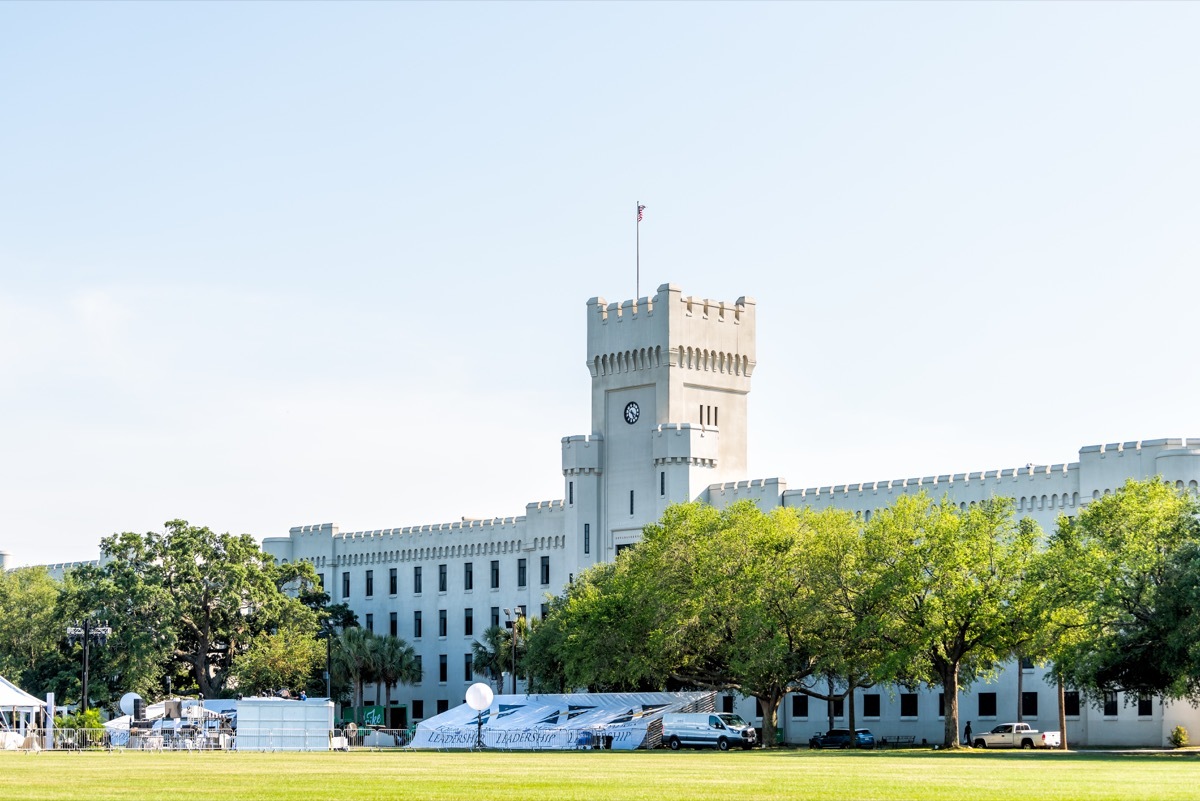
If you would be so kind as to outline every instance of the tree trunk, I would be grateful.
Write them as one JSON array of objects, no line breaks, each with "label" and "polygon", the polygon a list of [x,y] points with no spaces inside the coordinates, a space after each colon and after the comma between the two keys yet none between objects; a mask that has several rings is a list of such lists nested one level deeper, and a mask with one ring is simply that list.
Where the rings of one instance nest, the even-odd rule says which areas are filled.
[{"label": "tree trunk", "polygon": [[945,702],[945,722],[943,747],[949,748],[956,747],[959,741],[958,680],[958,666],[955,664],[943,669],[942,683]]},{"label": "tree trunk", "polygon": [[1065,689],[1061,672],[1056,664],[1055,670],[1057,687],[1058,709],[1058,722],[1061,740],[1059,750],[1068,750],[1067,731],[1065,711]]},{"label": "tree trunk", "polygon": [[848,723],[850,733],[849,748],[853,749],[857,747],[855,732],[856,730],[856,712],[854,698],[854,692],[856,685],[852,679],[848,684],[846,696]]},{"label": "tree trunk", "polygon": [[754,696],[761,707],[762,713],[762,739],[761,746],[765,748],[776,746],[776,734],[778,722],[778,707],[782,699],[782,693],[773,693],[768,696]]},{"label": "tree trunk", "polygon": [[834,683],[831,677],[827,681],[827,690],[828,700],[826,701],[827,707],[828,724],[827,731],[832,730],[835,726],[834,705],[832,700],[834,691]]},{"label": "tree trunk", "polygon": [[1016,656],[1017,664],[1017,687],[1016,700],[1017,706],[1015,719],[1018,723],[1023,721],[1023,661],[1020,655]]}]

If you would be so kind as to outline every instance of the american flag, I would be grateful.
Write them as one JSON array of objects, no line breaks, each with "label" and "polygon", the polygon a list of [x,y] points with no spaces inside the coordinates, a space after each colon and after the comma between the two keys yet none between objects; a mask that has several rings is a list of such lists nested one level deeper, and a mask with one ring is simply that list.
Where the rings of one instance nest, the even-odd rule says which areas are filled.
[{"label": "american flag", "polygon": [[638,203],[637,208],[637,222],[641,222],[643,218],[643,212],[646,206]]}]

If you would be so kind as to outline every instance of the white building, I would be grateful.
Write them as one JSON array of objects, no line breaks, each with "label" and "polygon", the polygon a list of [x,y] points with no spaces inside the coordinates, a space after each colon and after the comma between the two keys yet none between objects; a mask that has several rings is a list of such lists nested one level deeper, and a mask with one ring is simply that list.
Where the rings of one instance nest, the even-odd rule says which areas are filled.
[{"label": "white building", "polygon": [[[1083,447],[1076,462],[791,490],[781,478],[746,480],[747,397],[755,365],[755,301],[744,297],[730,304],[687,297],[675,285],[662,285],[654,297],[609,304],[602,297],[588,300],[586,365],[592,377],[591,431],[562,439],[563,498],[526,504],[525,515],[346,533],[329,523],[292,528],[288,536],[265,539],[263,548],[282,560],[311,561],[334,601],[349,603],[367,628],[407,638],[422,656],[425,679],[418,686],[400,688],[396,702],[408,723],[458,705],[475,677],[470,663],[471,643],[490,625],[503,624],[505,608],[540,616],[548,595],[558,594],[577,572],[640,540],[641,527],[657,519],[668,504],[699,499],[720,506],[748,497],[764,508],[780,505],[848,508],[868,516],[901,494],[924,490],[965,505],[999,494],[1014,497],[1018,511],[1050,530],[1060,512],[1069,514],[1132,478],[1159,475],[1195,492],[1200,475],[1200,440],[1164,439]],[[1101,709],[1076,702],[1067,723],[1072,744],[1161,744],[1179,721],[1196,731],[1200,716],[1187,705],[1113,699]],[[907,694],[870,689],[856,694],[857,719],[881,736],[913,735],[918,741],[941,742],[938,690]],[[979,732],[1017,715],[1017,671],[1011,668],[992,683],[977,685],[960,697],[961,718]],[[802,742],[828,722],[826,706],[801,695],[786,699],[778,717],[787,741]],[[1023,671],[1023,718],[1056,728],[1056,693],[1041,680],[1042,669]],[[739,700],[738,712],[759,722],[752,701]]]}]

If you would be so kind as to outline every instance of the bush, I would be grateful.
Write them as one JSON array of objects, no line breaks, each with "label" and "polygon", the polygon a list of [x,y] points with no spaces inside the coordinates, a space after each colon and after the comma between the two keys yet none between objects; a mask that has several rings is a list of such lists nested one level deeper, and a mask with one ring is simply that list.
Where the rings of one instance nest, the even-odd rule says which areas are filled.
[{"label": "bush", "polygon": [[1189,740],[1189,736],[1187,730],[1182,726],[1175,726],[1168,739],[1171,744],[1177,748],[1181,748],[1187,745]]}]

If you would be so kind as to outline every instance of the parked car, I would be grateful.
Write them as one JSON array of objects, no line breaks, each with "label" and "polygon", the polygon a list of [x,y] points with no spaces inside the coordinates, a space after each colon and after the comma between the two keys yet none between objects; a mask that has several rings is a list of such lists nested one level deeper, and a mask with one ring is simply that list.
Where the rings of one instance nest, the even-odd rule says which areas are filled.
[{"label": "parked car", "polygon": [[733,746],[749,749],[757,743],[757,731],[737,715],[730,713],[668,713],[663,716],[663,743],[672,750],[679,750],[682,746],[713,747],[723,751]]},{"label": "parked car", "polygon": [[1018,747],[1027,749],[1038,748],[1058,748],[1061,744],[1061,733],[1057,731],[1041,732],[1032,728],[1026,723],[1013,722],[999,725],[987,733],[976,735],[973,739],[972,745],[979,748],[1000,747]]},{"label": "parked car", "polygon": [[[809,747],[813,749],[824,748],[846,748],[851,747],[851,734],[849,729],[832,729],[823,734],[819,733],[813,736],[809,742]],[[873,749],[875,745],[874,734],[867,728],[857,728],[854,735],[854,747],[868,749]]]}]

